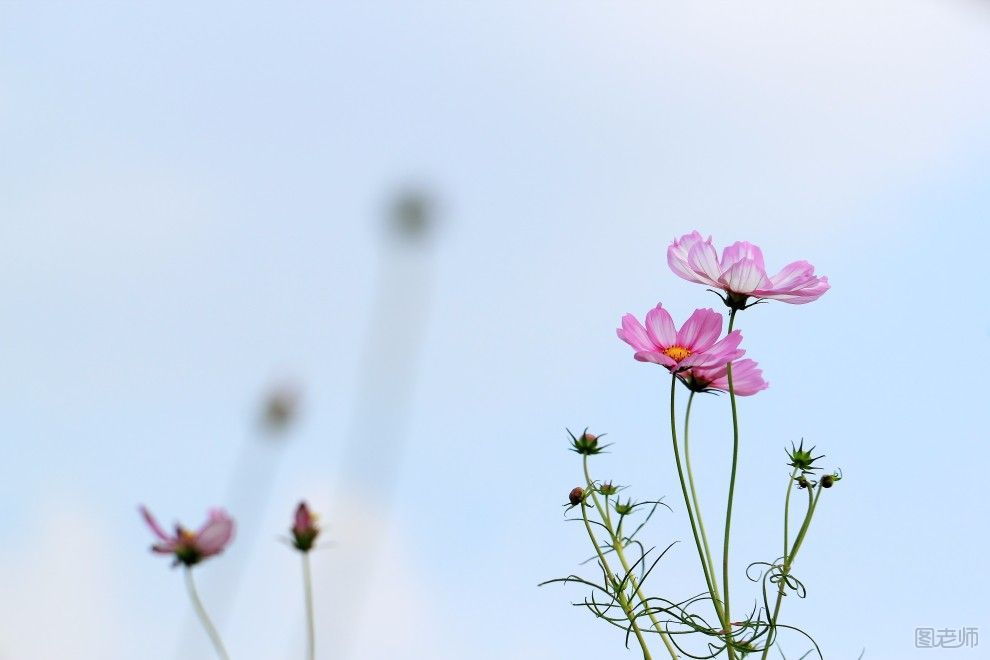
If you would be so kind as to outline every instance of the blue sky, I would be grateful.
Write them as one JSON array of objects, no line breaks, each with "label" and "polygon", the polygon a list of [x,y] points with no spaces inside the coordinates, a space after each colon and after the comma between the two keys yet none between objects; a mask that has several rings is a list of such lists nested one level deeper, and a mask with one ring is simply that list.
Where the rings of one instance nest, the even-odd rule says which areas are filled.
[{"label": "blue sky", "polygon": [[[621,637],[566,604],[582,594],[533,586],[542,579],[569,573],[589,552],[578,528],[563,522],[559,504],[580,476],[563,427],[606,430],[616,445],[598,469],[642,496],[665,495],[674,508],[649,530],[655,544],[689,540],[665,429],[666,381],[657,367],[635,363],[613,331],[621,315],[664,303],[679,319],[718,300],[667,271],[664,249],[673,237],[696,228],[723,244],[742,238],[763,245],[770,269],[804,257],[829,276],[834,288],[815,305],[762,305],[740,318],[748,354],[760,362],[772,387],[742,406],[743,448],[734,551],[736,569],[776,552],[785,470],[782,448],[803,435],[847,475],[824,502],[797,568],[811,595],[784,612],[816,635],[828,658],[928,656],[913,647],[914,628],[980,626],[987,632],[983,466],[988,457],[981,371],[990,357],[985,281],[990,169],[990,15],[976,2],[771,2],[753,8],[721,3],[492,3],[341,4],[0,3],[0,262],[5,466],[0,484],[1,541],[0,658],[140,658],[207,657],[189,620],[180,577],[152,555],[134,506],[144,501],[164,519],[196,523],[208,506],[224,504],[243,522],[237,544],[200,570],[204,600],[233,603],[221,626],[236,658],[290,657],[303,649],[297,559],[277,540],[300,496],[321,510],[335,546],[315,557],[322,650],[329,658],[346,635],[354,658],[557,658],[620,653]],[[728,449],[726,400],[710,399],[697,409],[693,443],[710,528],[720,517]],[[438,201],[434,240],[410,250],[384,240],[381,217],[394,193],[421,185]],[[255,411],[265,387],[287,377],[305,390],[300,421],[280,447],[258,446]],[[231,472],[247,444],[252,465],[270,466],[269,503],[262,511],[238,512],[230,498]],[[681,596],[699,589],[691,548],[682,542],[655,580]],[[374,300],[383,282],[399,283],[376,313]],[[735,592],[746,603],[755,593],[738,570]]]}]

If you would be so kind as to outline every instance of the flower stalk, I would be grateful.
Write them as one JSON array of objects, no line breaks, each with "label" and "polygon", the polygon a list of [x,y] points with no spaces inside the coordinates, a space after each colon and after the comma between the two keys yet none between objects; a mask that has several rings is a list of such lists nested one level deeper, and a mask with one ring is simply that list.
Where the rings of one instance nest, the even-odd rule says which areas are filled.
[{"label": "flower stalk", "polygon": [[217,654],[221,660],[229,660],[229,657],[219,634],[207,613],[204,607],[196,589],[192,574],[192,566],[187,566],[184,571],[185,581],[188,593],[196,614],[210,639]]},{"label": "flower stalk", "polygon": [[605,501],[603,506],[599,499],[590,474],[587,454],[583,458],[584,474],[592,500],[610,536],[611,544],[629,581],[633,592],[648,615],[656,631],[673,659],[677,659],[676,651],[668,635],[644,595],[640,585],[625,554],[624,543],[620,530],[621,524],[621,519],[618,527],[613,526],[610,512],[608,506],[608,495],[604,495]]},{"label": "flower stalk", "polygon": [[[729,567],[731,526],[735,487],[737,473],[739,449],[739,431],[738,416],[731,360],[726,366],[727,379],[732,421],[733,444],[728,494],[725,522],[723,549],[723,577],[724,613],[726,621],[731,621],[730,600],[730,572]],[[729,315],[729,333],[733,330],[737,309],[733,308]],[[732,650],[730,645],[730,657],[732,657]]]}]

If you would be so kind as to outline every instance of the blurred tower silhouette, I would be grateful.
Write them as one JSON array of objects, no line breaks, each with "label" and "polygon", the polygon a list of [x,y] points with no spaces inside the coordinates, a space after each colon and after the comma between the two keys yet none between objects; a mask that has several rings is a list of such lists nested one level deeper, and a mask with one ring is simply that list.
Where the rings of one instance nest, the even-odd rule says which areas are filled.
[{"label": "blurred tower silhouette", "polygon": [[324,633],[328,656],[343,659],[351,656],[355,638],[365,617],[373,616],[368,598],[369,584],[376,572],[381,549],[387,535],[390,504],[393,499],[404,448],[411,401],[421,346],[429,315],[432,286],[432,241],[436,231],[436,211],[434,199],[422,189],[408,189],[397,194],[388,209],[374,302],[359,367],[354,411],[334,481],[335,495],[331,500],[330,525],[334,516],[359,513],[345,511],[358,500],[348,494],[356,492],[373,519],[370,525],[361,525],[361,538],[335,538],[337,549],[328,574],[319,579],[323,586],[318,591],[324,600],[324,615],[318,625]]}]

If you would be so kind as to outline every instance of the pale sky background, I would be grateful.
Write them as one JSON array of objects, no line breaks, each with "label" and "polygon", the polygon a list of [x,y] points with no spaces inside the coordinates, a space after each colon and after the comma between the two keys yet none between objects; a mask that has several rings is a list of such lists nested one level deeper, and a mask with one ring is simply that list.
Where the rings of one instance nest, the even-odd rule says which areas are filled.
[{"label": "pale sky background", "polygon": [[[749,355],[760,362],[772,388],[741,404],[743,450],[734,539],[734,610],[745,611],[756,595],[743,567],[777,555],[786,445],[804,436],[847,475],[825,498],[795,570],[810,590],[807,601],[787,600],[783,618],[812,632],[830,658],[979,658],[989,643],[985,369],[990,362],[986,248],[990,235],[990,5],[972,0],[765,1],[757,3],[186,3],[0,2],[0,385],[4,418],[0,492],[0,659],[152,660],[176,658],[189,612],[180,573],[146,551],[152,539],[134,511],[144,501],[165,520],[199,524],[207,507],[224,504],[245,523],[228,554],[197,569],[206,606],[219,601],[225,571],[246,567],[222,630],[235,659],[303,657],[298,557],[278,541],[300,496],[320,511],[335,546],[314,556],[321,658],[341,659],[340,638],[352,627],[352,660],[636,658],[617,632],[567,604],[583,597],[581,589],[535,588],[539,580],[571,573],[590,550],[579,528],[563,521],[561,503],[581,477],[563,428],[606,430],[615,447],[595,467],[642,497],[666,495],[675,511],[659,516],[646,536],[656,545],[682,540],[652,580],[681,598],[702,588],[669,450],[663,371],[634,361],[613,330],[623,312],[641,314],[661,300],[679,318],[717,299],[668,272],[664,250],[673,237],[697,228],[723,245],[740,238],[762,244],[771,270],[802,257],[829,276],[834,289],[814,305],[762,305],[739,318]],[[371,328],[379,266],[395,252],[383,240],[381,216],[392,194],[409,183],[427,187],[438,201],[440,225],[433,241],[400,258],[407,286],[433,291],[416,321],[399,308],[391,328]],[[225,499],[234,462],[255,429],[257,403],[268,384],[284,376],[298,379],[305,391],[302,417],[275,461],[268,507],[248,514]],[[384,408],[373,415],[403,430],[407,449],[397,469],[341,474],[344,441],[363,430],[357,386],[369,364],[384,399],[416,367],[408,416]],[[710,530],[719,528],[729,443],[727,400],[711,398],[697,406],[693,443]],[[915,650],[914,628],[978,626],[986,639],[976,650]],[[370,456],[389,443],[370,432],[352,440]],[[371,615],[347,624],[359,590]],[[364,552],[370,538],[385,543],[375,563]],[[421,347],[402,339],[424,319]],[[367,340],[394,337],[366,360]],[[195,628],[193,657],[211,657]],[[792,640],[784,648],[796,658],[806,647]]]}]

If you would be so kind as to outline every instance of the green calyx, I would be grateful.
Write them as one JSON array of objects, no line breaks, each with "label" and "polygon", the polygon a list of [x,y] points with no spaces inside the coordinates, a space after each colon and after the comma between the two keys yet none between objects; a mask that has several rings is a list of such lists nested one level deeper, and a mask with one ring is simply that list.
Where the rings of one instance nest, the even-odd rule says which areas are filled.
[{"label": "green calyx", "polygon": [[571,450],[582,455],[592,455],[600,453],[607,445],[600,444],[599,439],[605,434],[597,435],[591,434],[585,429],[578,437],[568,430],[567,431],[571,439]]},{"label": "green calyx", "polygon": [[786,453],[790,459],[789,466],[798,470],[803,474],[810,474],[822,468],[814,465],[814,462],[824,457],[825,455],[813,456],[814,446],[807,450],[804,447],[802,438],[800,445],[796,447],[792,444],[792,449]]}]

